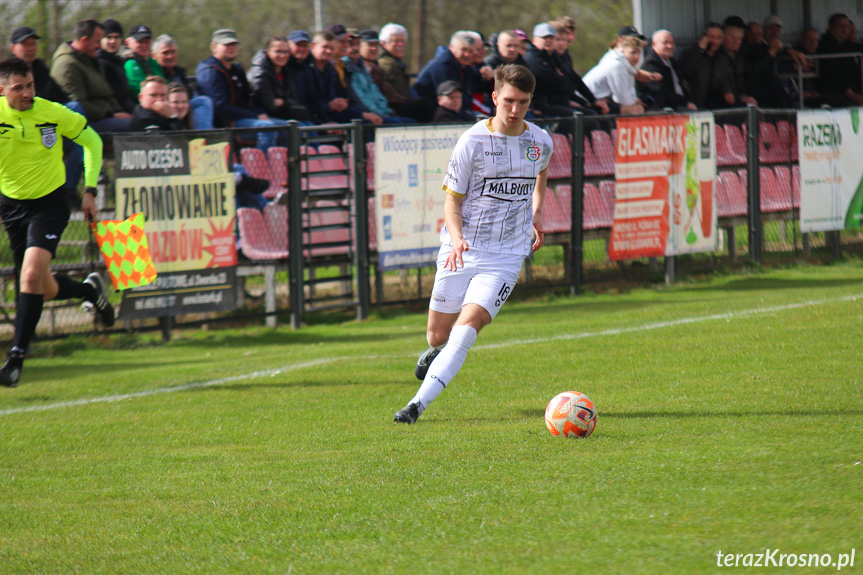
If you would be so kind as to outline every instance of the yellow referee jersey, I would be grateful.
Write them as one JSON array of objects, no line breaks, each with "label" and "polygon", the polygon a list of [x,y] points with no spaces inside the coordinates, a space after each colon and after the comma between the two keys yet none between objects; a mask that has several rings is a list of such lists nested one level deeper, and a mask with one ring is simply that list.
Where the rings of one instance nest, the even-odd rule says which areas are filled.
[{"label": "yellow referee jersey", "polygon": [[[75,141],[87,127],[87,121],[85,117],[57,103],[36,97],[33,106],[28,111],[19,111],[9,107],[6,97],[0,97],[0,190],[5,196],[16,199],[34,199],[47,195],[63,185],[66,179],[63,152],[62,135]],[[88,155],[92,158],[93,141],[84,142],[79,140],[80,144],[85,144]],[[94,175],[88,174],[87,181],[98,179],[98,165]],[[98,158],[101,165],[101,141],[98,137]]]}]

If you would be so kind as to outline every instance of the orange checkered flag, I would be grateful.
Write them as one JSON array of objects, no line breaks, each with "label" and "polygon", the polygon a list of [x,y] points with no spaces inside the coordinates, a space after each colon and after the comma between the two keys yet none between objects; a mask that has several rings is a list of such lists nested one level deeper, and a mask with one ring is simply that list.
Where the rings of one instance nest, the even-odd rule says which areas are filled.
[{"label": "orange checkered flag", "polygon": [[120,290],[147,285],[153,281],[157,275],[144,233],[145,220],[143,213],[136,213],[124,221],[114,220],[107,220],[96,223],[89,222],[115,289]]}]

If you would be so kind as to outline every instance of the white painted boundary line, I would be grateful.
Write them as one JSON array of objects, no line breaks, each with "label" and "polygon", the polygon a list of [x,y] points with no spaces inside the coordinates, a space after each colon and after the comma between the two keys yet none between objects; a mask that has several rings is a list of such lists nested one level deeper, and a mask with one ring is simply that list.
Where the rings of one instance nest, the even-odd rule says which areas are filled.
[{"label": "white painted boundary line", "polygon": [[[828,304],[855,301],[863,298],[863,294],[856,294],[832,299],[810,300],[777,306],[672,320],[624,328],[619,328],[574,334],[566,334],[550,337],[518,340],[475,346],[474,349],[495,349],[519,345],[530,345],[555,341],[562,341],[639,332],[715,320],[732,319]],[[0,416],[22,413],[46,411],[60,408],[123,401],[129,399],[215,386],[228,383],[276,375],[282,373],[356,358],[348,356],[324,358],[268,370],[258,371],[246,374],[132,393],[75,400],[35,406],[0,410]]]}]

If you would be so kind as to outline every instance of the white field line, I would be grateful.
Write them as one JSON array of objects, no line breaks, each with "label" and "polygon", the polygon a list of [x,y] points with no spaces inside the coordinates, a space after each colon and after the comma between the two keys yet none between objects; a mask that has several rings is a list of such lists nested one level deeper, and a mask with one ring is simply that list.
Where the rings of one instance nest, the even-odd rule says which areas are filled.
[{"label": "white field line", "polygon": [[[525,345],[640,332],[708,321],[726,320],[816,306],[820,305],[853,301],[863,298],[863,293],[830,299],[808,300],[790,304],[685,318],[630,327],[609,329],[600,331],[558,335],[549,337],[517,340],[475,346],[474,349],[494,349],[520,345]],[[0,416],[22,413],[46,411],[61,408],[113,402],[154,395],[222,385],[228,383],[276,375],[305,368],[328,364],[357,358],[348,356],[324,358],[268,370],[257,371],[246,374],[132,393],[83,399],[26,407],[0,410]]]}]

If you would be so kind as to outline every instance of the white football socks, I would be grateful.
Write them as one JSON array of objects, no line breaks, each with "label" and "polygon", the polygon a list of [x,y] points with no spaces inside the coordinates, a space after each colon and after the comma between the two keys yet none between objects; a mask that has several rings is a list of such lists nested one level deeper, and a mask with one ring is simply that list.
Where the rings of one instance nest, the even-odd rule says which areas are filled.
[{"label": "white football socks", "polygon": [[421,412],[430,405],[459,371],[465,362],[468,351],[475,342],[478,334],[475,329],[467,325],[457,325],[452,328],[447,344],[431,364],[425,378],[416,395],[410,402],[419,403]]}]

